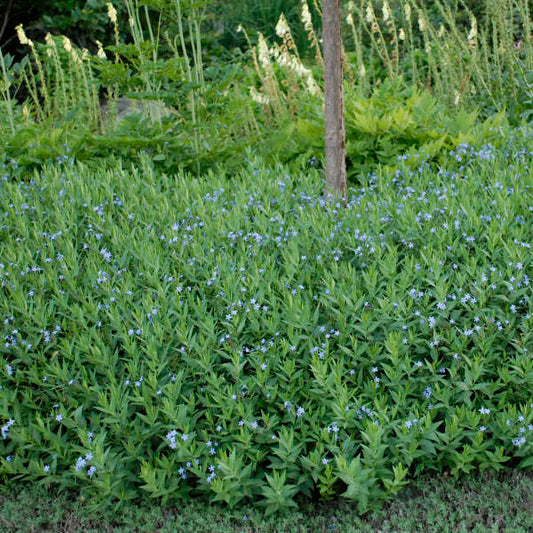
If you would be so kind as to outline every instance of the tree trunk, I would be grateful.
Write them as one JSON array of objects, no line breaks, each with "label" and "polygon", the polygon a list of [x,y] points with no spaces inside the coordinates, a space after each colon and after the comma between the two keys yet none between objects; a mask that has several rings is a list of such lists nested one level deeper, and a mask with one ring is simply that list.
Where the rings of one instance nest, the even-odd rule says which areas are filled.
[{"label": "tree trunk", "polygon": [[343,91],[342,47],[341,26],[341,0],[323,0],[323,45],[324,67],[325,97],[325,146],[326,168],[326,196],[330,198],[343,198],[344,205],[346,205],[346,181],[345,148],[344,102]]}]

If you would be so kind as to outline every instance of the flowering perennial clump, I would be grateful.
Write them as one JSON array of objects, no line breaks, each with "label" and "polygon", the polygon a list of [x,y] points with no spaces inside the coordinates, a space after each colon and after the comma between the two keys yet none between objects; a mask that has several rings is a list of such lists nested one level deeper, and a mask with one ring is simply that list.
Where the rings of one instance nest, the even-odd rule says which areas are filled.
[{"label": "flowering perennial clump", "polygon": [[204,180],[159,174],[145,155],[134,168],[90,169],[69,159],[17,181],[9,164],[0,171],[0,331],[0,470],[2,477],[61,483],[102,501],[136,498],[145,493],[164,500],[199,496],[234,504],[244,499],[261,500],[270,512],[294,504],[294,497],[319,493],[326,499],[340,493],[358,503],[361,512],[398,492],[408,476],[429,469],[458,473],[500,467],[510,461],[518,467],[531,468],[533,447],[533,309],[532,292],[533,192],[531,130],[518,130],[501,149],[462,145],[449,155],[443,168],[433,169],[421,157],[415,168],[400,160],[396,172],[360,176],[360,186],[351,189],[346,208],[326,202],[317,170],[290,177],[282,167],[267,169],[251,159],[241,174],[229,180],[212,175]]}]

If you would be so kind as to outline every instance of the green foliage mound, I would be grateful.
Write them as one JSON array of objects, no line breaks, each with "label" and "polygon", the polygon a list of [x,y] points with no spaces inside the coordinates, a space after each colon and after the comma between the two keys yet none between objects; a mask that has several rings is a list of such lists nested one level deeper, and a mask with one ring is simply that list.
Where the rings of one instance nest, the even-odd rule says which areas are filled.
[{"label": "green foliage mound", "polygon": [[5,482],[15,479],[79,490],[95,504],[131,500],[147,495],[165,501],[201,497],[234,505],[245,500],[259,501],[269,513],[293,507],[305,498],[353,500],[361,514],[397,493],[410,477],[425,471],[460,473],[512,466],[531,469],[533,434],[533,360],[531,287],[533,224],[531,130],[513,133],[502,151],[463,144],[453,151],[437,173],[423,162],[416,168],[362,178],[361,186],[350,191],[347,209],[325,202],[318,172],[289,176],[282,167],[267,169],[250,156],[247,169],[230,180],[214,174],[203,180],[157,172],[147,156],[128,169],[118,163],[92,170],[66,157],[32,177],[12,179],[13,164],[4,167],[0,184],[0,317],[3,342],[0,351],[0,477]]},{"label": "green foliage mound", "polygon": [[[483,121],[479,121],[477,111],[451,110],[428,91],[406,86],[401,80],[386,81],[375,89],[371,97],[363,97],[348,89],[346,96],[346,159],[349,181],[357,182],[360,174],[372,171],[383,165],[396,170],[399,158],[415,163],[422,153],[427,161],[438,163],[443,161],[447,153],[464,143],[475,145],[500,143],[499,129],[508,125],[504,114],[497,114]],[[324,152],[324,123],[322,105],[313,106],[308,103],[299,111],[299,117],[291,122],[279,133],[266,141],[266,149],[285,162],[302,166],[309,161],[318,162]]]}]

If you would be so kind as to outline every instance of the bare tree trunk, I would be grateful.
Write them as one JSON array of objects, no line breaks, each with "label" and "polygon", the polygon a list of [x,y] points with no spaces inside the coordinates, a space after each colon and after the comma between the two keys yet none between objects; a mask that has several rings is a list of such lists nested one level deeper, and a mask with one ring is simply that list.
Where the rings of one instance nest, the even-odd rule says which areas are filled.
[{"label": "bare tree trunk", "polygon": [[344,107],[343,86],[341,16],[340,0],[323,0],[323,46],[325,93],[325,145],[326,167],[326,197],[343,197],[343,204],[346,205],[346,186],[345,143]]}]

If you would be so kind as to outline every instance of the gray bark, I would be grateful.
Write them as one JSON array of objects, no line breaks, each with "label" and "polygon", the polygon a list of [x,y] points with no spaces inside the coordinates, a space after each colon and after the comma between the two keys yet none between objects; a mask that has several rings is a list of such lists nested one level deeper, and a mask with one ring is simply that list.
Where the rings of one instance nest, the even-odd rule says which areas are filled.
[{"label": "gray bark", "polygon": [[325,97],[325,147],[326,169],[326,197],[341,198],[346,205],[346,180],[345,147],[344,101],[343,90],[342,46],[341,27],[341,0],[323,0],[323,45],[324,67]]}]

